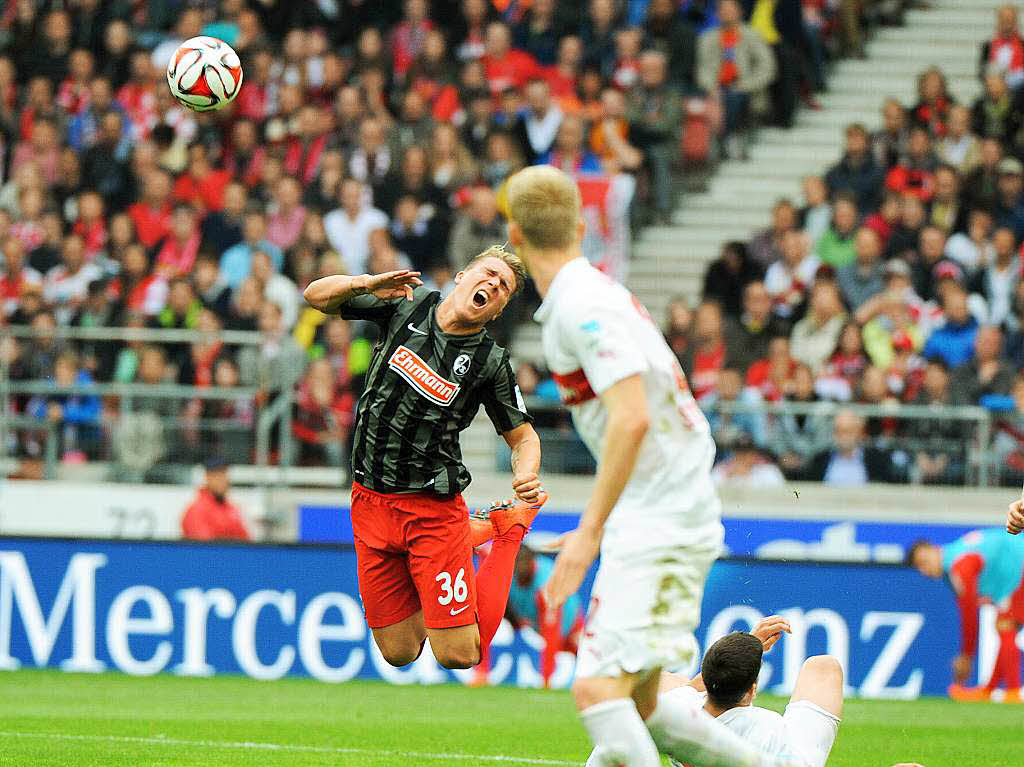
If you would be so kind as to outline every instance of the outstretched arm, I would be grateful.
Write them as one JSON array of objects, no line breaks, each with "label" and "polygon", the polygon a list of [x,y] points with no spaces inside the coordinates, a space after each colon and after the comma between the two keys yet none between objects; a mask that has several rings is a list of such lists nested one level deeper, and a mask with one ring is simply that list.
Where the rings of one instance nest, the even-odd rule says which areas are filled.
[{"label": "outstretched arm", "polygon": [[413,301],[413,288],[423,284],[418,271],[400,270],[374,275],[333,275],[321,278],[310,283],[303,292],[304,299],[313,307],[326,314],[336,314],[341,306],[357,296],[370,294],[381,300],[387,300],[405,297],[409,301]]}]

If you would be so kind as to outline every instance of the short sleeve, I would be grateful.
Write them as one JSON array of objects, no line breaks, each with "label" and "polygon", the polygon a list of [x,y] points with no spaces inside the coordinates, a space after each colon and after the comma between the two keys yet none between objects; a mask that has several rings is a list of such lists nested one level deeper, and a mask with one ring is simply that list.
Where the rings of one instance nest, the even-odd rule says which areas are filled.
[{"label": "short sleeve", "polygon": [[486,389],[483,399],[484,408],[498,434],[504,434],[524,424],[532,422],[532,418],[528,413],[521,391],[516,383],[515,376],[506,353],[490,384]]},{"label": "short sleeve", "polygon": [[[580,365],[592,390],[599,395],[618,382],[633,375],[645,373],[649,366],[646,358],[638,345],[638,340],[630,330],[630,318],[623,317],[619,312],[603,307],[589,307],[562,320],[562,330],[567,343]],[[637,322],[646,321],[637,315]]]},{"label": "short sleeve", "polygon": [[354,297],[340,306],[338,312],[341,317],[347,320],[364,320],[371,321],[379,325],[384,325],[389,321],[398,309],[400,299],[383,300],[369,294],[365,294]]}]

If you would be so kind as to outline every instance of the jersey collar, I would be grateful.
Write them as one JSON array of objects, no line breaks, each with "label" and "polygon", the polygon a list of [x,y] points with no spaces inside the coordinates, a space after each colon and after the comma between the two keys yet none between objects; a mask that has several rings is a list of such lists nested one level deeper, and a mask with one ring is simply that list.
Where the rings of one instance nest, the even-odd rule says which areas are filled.
[{"label": "jersey collar", "polygon": [[555,276],[542,303],[534,315],[534,320],[542,324],[551,317],[554,306],[560,298],[561,294],[569,290],[574,276],[582,273],[584,269],[590,268],[589,263],[585,257],[580,256],[564,264]]}]

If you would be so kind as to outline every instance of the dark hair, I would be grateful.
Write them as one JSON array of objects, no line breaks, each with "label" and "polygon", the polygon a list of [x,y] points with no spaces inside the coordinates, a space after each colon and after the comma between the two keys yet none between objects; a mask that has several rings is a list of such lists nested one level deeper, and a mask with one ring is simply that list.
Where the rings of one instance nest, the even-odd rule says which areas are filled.
[{"label": "dark hair", "polygon": [[730,708],[736,706],[757,680],[761,667],[763,652],[762,642],[751,634],[744,632],[733,632],[720,639],[710,647],[704,657],[701,667],[701,672],[709,700],[719,708]]},{"label": "dark hair", "polygon": [[925,548],[933,546],[931,542],[924,539],[916,539],[907,550],[905,559],[905,563],[907,566],[914,567],[914,558],[919,551]]}]

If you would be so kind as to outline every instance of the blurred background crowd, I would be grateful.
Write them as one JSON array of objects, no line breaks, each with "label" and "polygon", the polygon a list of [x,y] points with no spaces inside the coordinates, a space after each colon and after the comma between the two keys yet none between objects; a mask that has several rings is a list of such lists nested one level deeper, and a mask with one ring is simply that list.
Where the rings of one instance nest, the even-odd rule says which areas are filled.
[{"label": "blurred background crowd", "polygon": [[[791,126],[798,108],[816,109],[833,59],[861,55],[874,26],[900,23],[909,0],[365,0],[11,1],[0,16],[0,325],[29,331],[0,335],[5,411],[52,424],[63,462],[111,461],[142,476],[162,461],[198,462],[214,451],[238,462],[251,462],[257,414],[282,390],[293,391],[288,462],[341,466],[373,340],[373,327],[326,317],[304,306],[300,290],[319,275],[417,268],[441,292],[473,255],[504,239],[503,184],[526,164],[552,163],[577,177],[587,211],[585,254],[619,279],[628,275],[630,239],[640,226],[667,221],[680,190],[711,173],[718,157],[744,157],[757,125]],[[720,477],[775,482],[785,477],[845,483],[868,481],[965,482],[970,425],[951,420],[905,422],[895,417],[818,416],[815,402],[983,406],[1001,415],[995,444],[1010,466],[1024,468],[1024,326],[1019,249],[1024,232],[1023,103],[1024,53],[1015,12],[1008,8],[978,59],[986,95],[975,104],[960,104],[937,68],[920,73],[918,103],[883,102],[884,130],[849,125],[844,156],[804,184],[804,200],[778,200],[768,227],[748,242],[728,242],[707,274],[701,305],[673,302],[665,332],[712,424],[721,449]],[[179,42],[202,33],[223,38],[240,53],[246,78],[235,103],[217,113],[193,114],[175,103],[164,82],[165,63]],[[252,393],[232,398],[117,397],[89,391],[91,383],[175,385]],[[62,328],[150,328],[194,331],[174,342],[64,339]],[[517,374],[532,403],[555,405],[558,393],[544,371],[523,360]],[[30,463],[44,451],[41,431],[26,426],[7,430],[4,450]],[[537,300],[529,291],[492,329],[508,345]],[[808,404],[800,413],[743,412],[742,404]],[[226,342],[219,331],[249,331],[252,342]],[[553,426],[564,416],[541,413]]]},{"label": "blurred background crowd", "polygon": [[[804,178],[802,200],[778,199],[768,226],[748,241],[727,242],[705,276],[703,302],[695,308],[676,302],[667,321],[667,334],[688,373],[698,399],[712,409],[720,401],[813,403],[831,401],[888,407],[893,417],[860,418],[848,412],[833,423],[807,413],[766,420],[756,413],[714,419],[721,447],[738,444],[742,463],[757,464],[771,482],[786,477],[845,483],[863,481],[964,483],[966,454],[971,445],[991,451],[1003,481],[1018,484],[1024,472],[1024,289],[1021,279],[1021,244],[1024,237],[1024,100],[1024,53],[1015,7],[1000,8],[994,33],[978,54],[984,94],[971,104],[958,101],[939,68],[930,68],[917,75],[917,103],[881,102],[882,128],[871,133],[860,123],[845,127],[845,153],[820,175]],[[994,415],[992,442],[978,445],[979,435],[966,422],[939,418],[911,422],[894,417],[899,404],[931,407],[980,406]]]}]

